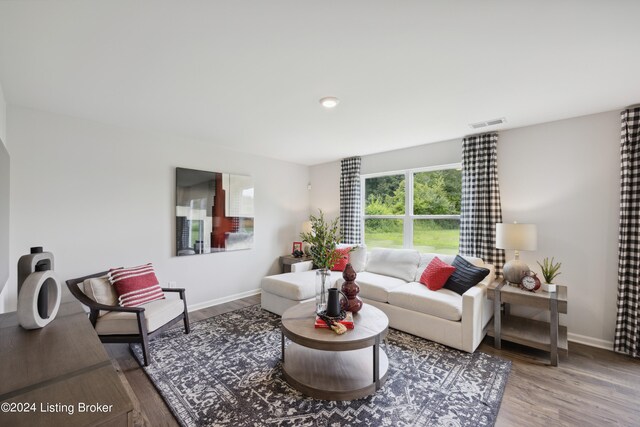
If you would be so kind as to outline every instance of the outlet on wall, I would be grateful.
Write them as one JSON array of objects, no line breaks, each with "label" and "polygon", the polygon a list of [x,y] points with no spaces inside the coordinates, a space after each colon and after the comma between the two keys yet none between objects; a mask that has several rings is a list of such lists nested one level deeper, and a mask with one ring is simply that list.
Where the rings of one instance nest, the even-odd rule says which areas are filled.
[{"label": "outlet on wall", "polygon": [[168,283],[168,287],[171,288],[176,288],[177,286],[175,281],[169,281]]}]

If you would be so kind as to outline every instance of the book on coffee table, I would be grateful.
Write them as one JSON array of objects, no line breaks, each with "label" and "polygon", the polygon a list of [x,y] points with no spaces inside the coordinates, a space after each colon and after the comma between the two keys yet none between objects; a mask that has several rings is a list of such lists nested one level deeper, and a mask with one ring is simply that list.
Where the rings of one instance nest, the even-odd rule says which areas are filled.
[{"label": "book on coffee table", "polygon": [[[340,323],[344,325],[347,329],[354,329],[353,314],[349,310],[346,314],[345,319],[338,321],[338,323]],[[315,324],[315,328],[323,328],[328,329],[329,327],[320,317],[316,316]]]}]

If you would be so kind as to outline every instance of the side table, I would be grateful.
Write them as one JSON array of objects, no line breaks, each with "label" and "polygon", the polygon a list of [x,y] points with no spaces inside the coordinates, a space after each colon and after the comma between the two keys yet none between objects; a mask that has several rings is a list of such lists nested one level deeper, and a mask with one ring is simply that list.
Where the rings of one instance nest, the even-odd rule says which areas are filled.
[{"label": "side table", "polygon": [[284,256],[280,256],[280,265],[282,273],[286,273],[291,272],[291,265],[301,262],[307,261],[311,261],[313,257],[307,256],[297,257],[297,258],[292,255],[286,255]]},{"label": "side table", "polygon": [[[493,324],[488,327],[487,335],[494,337],[494,348],[501,349],[501,339],[550,352],[550,363],[553,367],[558,365],[558,350],[568,354],[567,327],[559,325],[559,313],[567,314],[567,286],[557,285],[557,292],[549,293],[540,290],[532,292],[504,284],[507,283],[500,280],[492,283],[487,290],[487,298],[494,301],[494,313]],[[510,304],[514,304],[541,309],[547,309],[550,313],[550,322],[539,321],[532,319],[516,316],[510,314]],[[504,302],[504,317],[501,309]]]}]

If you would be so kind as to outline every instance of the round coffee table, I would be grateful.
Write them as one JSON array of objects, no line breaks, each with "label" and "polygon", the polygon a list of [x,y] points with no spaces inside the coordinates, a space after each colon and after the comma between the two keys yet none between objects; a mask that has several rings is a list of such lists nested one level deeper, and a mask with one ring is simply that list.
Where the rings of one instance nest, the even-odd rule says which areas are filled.
[{"label": "round coffee table", "polygon": [[[379,344],[388,332],[388,317],[380,310],[366,303],[354,317],[354,328],[341,335],[335,334],[332,330],[315,328],[315,301],[310,301],[290,308],[283,313],[281,326],[282,340],[283,375],[289,384],[306,395],[323,400],[353,400],[375,393],[385,382],[388,369],[388,359],[386,354]],[[285,347],[285,337],[292,341]]]}]

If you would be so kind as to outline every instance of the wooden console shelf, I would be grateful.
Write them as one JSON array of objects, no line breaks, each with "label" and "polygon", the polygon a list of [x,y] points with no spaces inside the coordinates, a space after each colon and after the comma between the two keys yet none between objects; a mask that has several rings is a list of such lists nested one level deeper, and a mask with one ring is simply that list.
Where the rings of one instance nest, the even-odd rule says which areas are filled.
[{"label": "wooden console shelf", "polygon": [[14,407],[15,411],[0,411],[0,425],[7,426],[126,426],[132,424],[133,405],[120,379],[79,302],[72,301],[61,304],[57,317],[43,329],[26,330],[18,326],[16,312],[0,314],[0,401],[4,409]]},{"label": "wooden console shelf", "polygon": [[[567,327],[559,325],[559,313],[567,314],[567,287],[559,285],[556,293],[548,293],[541,290],[531,292],[507,285],[502,281],[495,281],[487,288],[487,297],[494,302],[494,321],[488,326],[487,334],[493,337],[495,348],[501,348],[501,339],[519,344],[550,352],[550,364],[555,367],[558,363],[558,352],[568,353]],[[548,310],[550,314],[550,322],[546,322],[510,315],[510,303],[540,309]],[[504,315],[501,313],[504,304]]]},{"label": "wooden console shelf", "polygon": [[[551,353],[550,323],[516,316],[510,315],[503,317],[501,327],[501,339],[534,348],[546,351]],[[557,348],[566,353],[568,352],[567,329],[565,326],[559,326],[558,341]],[[486,333],[491,337],[495,337],[493,324],[490,324]]]}]

